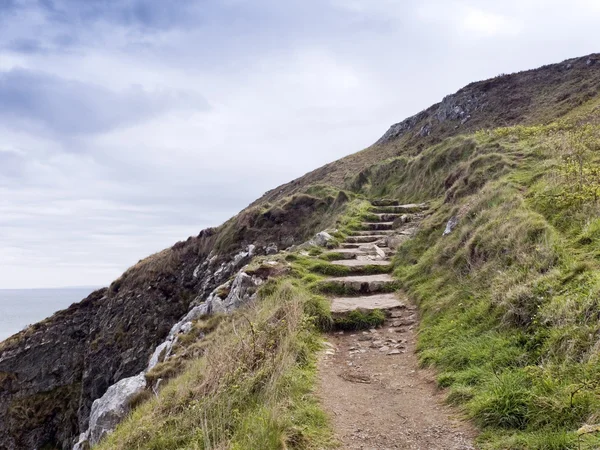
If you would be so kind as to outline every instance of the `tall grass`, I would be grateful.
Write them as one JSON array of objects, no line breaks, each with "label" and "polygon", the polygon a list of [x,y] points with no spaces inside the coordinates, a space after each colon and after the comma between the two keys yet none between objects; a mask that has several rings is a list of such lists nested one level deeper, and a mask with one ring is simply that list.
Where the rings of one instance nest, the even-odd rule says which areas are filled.
[{"label": "tall grass", "polygon": [[[435,180],[444,180],[443,189],[427,191],[435,196],[436,213],[426,219],[416,239],[406,242],[399,250],[394,272],[422,309],[418,348],[421,363],[439,369],[438,384],[449,388],[448,402],[462,406],[469,417],[481,428],[480,444],[485,449],[600,449],[600,439],[593,432],[579,437],[576,432],[582,425],[600,422],[600,287],[594,221],[589,215],[597,205],[565,204],[559,201],[550,202],[546,194],[559,195],[567,188],[564,178],[557,176],[562,157],[552,150],[553,135],[572,125],[506,129],[471,137],[475,143],[468,151],[452,153],[445,159],[437,158],[433,150],[418,157]],[[458,216],[459,224],[449,236],[441,236],[448,218]],[[395,186],[396,192],[419,187],[419,184]],[[489,148],[503,149],[501,158],[489,152]],[[399,175],[388,176],[394,186]],[[452,154],[458,155],[452,164],[447,161]]]},{"label": "tall grass", "polygon": [[229,320],[223,322],[210,336],[202,357],[189,362],[181,375],[175,378],[153,399],[139,407],[116,431],[100,445],[98,449],[225,449],[282,449],[286,448],[309,449],[322,449],[331,447],[333,443],[327,419],[312,395],[315,373],[315,355],[321,344],[316,325],[326,313],[311,294],[290,280],[280,280],[269,284],[262,290],[261,301],[240,311]]}]

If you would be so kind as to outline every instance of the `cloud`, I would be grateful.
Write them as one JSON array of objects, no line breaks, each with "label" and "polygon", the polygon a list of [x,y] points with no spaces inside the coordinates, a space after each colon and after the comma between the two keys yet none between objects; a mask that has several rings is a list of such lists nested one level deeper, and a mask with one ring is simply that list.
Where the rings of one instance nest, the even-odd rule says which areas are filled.
[{"label": "cloud", "polygon": [[478,9],[469,8],[464,14],[462,21],[462,26],[466,32],[474,33],[475,35],[487,37],[492,37],[498,35],[518,35],[523,28],[523,24],[518,21],[499,14],[493,13]]},{"label": "cloud", "polygon": [[78,22],[89,23],[104,21],[130,26],[140,26],[148,28],[164,29],[185,24],[192,25],[192,19],[203,5],[199,2],[191,0],[178,0],[176,7],[166,2],[159,0],[44,0],[37,1],[18,0],[3,0],[0,4],[0,12],[6,15],[10,14],[17,17],[29,12],[34,11],[42,15],[52,22],[72,26]]},{"label": "cloud", "polygon": [[207,109],[207,103],[199,94],[173,91],[147,92],[136,86],[121,92],[115,92],[99,86],[86,84],[76,81],[61,78],[38,71],[22,69],[14,69],[0,74],[0,102],[3,106],[0,112],[0,118],[23,125],[32,123],[61,134],[74,135],[103,132],[118,127],[125,127],[175,108]]},{"label": "cloud", "polygon": [[171,2],[160,0],[0,0],[0,284],[0,288],[107,284],[142,257],[226,220],[267,190],[374,142],[392,124],[432,104],[471,81],[596,51],[596,24],[600,18],[600,10],[592,0],[574,0],[569,9],[560,1],[424,0],[420,2],[400,2],[391,0],[307,1],[243,0],[190,0]]}]

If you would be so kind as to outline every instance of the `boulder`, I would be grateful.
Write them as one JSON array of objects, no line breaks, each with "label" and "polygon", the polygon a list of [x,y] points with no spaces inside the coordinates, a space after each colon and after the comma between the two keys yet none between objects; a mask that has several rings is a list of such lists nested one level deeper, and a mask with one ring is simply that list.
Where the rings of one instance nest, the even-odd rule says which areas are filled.
[{"label": "boulder", "polygon": [[317,233],[313,239],[314,244],[318,246],[325,247],[328,243],[334,239],[330,234],[324,231]]},{"label": "boulder", "polygon": [[268,255],[276,254],[278,252],[278,248],[276,244],[274,243],[272,243],[265,247],[265,254]]},{"label": "boulder", "polygon": [[[105,394],[100,398],[94,401],[91,410],[89,432],[89,442],[92,446],[96,444],[105,436],[111,433],[129,412],[131,400],[138,394],[144,390],[146,386],[145,374],[143,372],[138,375],[123,379],[109,387]],[[81,442],[75,445],[80,445],[81,449],[84,444]]]},{"label": "boulder", "polygon": [[453,216],[447,223],[446,227],[443,233],[443,236],[449,235],[451,233],[458,223],[458,218],[457,216]]},{"label": "boulder", "polygon": [[409,239],[409,236],[400,234],[394,234],[386,237],[386,241],[388,248],[394,250],[400,247],[405,241]]}]

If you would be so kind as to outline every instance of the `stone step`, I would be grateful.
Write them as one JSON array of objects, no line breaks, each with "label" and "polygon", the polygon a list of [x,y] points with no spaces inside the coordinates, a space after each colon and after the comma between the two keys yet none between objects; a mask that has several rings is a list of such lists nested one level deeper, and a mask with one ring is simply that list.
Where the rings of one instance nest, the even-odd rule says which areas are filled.
[{"label": "stone step", "polygon": [[392,234],[396,233],[395,232],[394,230],[359,230],[357,231],[353,231],[350,236],[356,237],[359,236],[374,236],[383,237]]},{"label": "stone step", "polygon": [[344,259],[355,259],[361,257],[368,257],[369,253],[355,249],[336,249],[329,252],[324,252],[323,256],[334,254],[339,256]]},{"label": "stone step", "polygon": [[388,274],[379,274],[375,275],[364,275],[352,276],[329,278],[319,283],[319,288],[322,292],[329,293],[333,292],[338,293],[343,293],[347,295],[358,294],[365,294],[391,292],[399,288],[399,282]]},{"label": "stone step", "polygon": [[[364,235],[352,236],[347,237],[346,242],[349,243],[367,243],[376,242],[387,238],[387,234],[372,234],[368,235]],[[377,229],[373,231],[378,231]]]},{"label": "stone step", "polygon": [[362,225],[364,229],[369,230],[392,230],[393,228],[393,222],[363,222],[363,224]]},{"label": "stone step", "polygon": [[376,206],[370,210],[375,214],[407,214],[421,212],[427,210],[428,206],[425,204],[405,204],[401,205],[398,204],[394,205],[385,205]]},{"label": "stone step", "polygon": [[336,297],[331,300],[331,312],[335,315],[339,316],[352,311],[359,310],[367,312],[379,309],[391,315],[393,311],[406,308],[406,304],[401,301],[395,293],[387,293],[385,294],[377,294],[368,296],[352,297]]},{"label": "stone step", "polygon": [[343,242],[339,245],[343,248],[357,248],[364,251],[370,251],[375,249],[366,248],[363,248],[363,246],[368,245],[375,245],[380,248],[385,248],[388,246],[386,241],[382,240],[376,240],[378,241],[370,242]]},{"label": "stone step", "polygon": [[383,248],[387,247],[387,242],[380,240],[376,240],[378,241],[370,241],[366,243],[362,242],[345,242],[340,244],[342,248],[349,249],[358,249],[365,245],[366,244],[372,244],[376,245],[381,248]]},{"label": "stone step", "polygon": [[399,218],[403,216],[403,214],[397,213],[374,213],[375,216],[377,216],[379,221],[382,222],[392,222]]},{"label": "stone step", "polygon": [[386,266],[391,267],[391,263],[387,260],[371,259],[350,259],[344,260],[331,261],[331,264],[339,265],[349,267],[353,267],[358,268],[372,266]]}]

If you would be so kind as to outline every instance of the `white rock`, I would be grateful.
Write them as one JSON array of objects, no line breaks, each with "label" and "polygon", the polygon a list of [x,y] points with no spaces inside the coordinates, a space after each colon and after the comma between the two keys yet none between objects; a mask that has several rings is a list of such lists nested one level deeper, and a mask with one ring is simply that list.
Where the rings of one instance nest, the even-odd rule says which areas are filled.
[{"label": "white rock", "polygon": [[172,346],[172,340],[167,340],[156,347],[156,348],[151,357],[146,370],[149,371],[155,367],[159,363],[163,360],[170,347]]},{"label": "white rock", "polygon": [[377,245],[373,245],[374,249],[377,255],[382,258],[385,258],[386,256],[385,252],[378,246]]},{"label": "white rock", "polygon": [[447,223],[446,227],[443,233],[443,236],[445,236],[451,233],[458,223],[458,218],[455,216],[453,216]]},{"label": "white rock", "polygon": [[79,437],[78,442],[73,446],[73,450],[88,450],[90,449],[89,438],[89,430],[84,433],[81,433]]},{"label": "white rock", "polygon": [[334,239],[330,234],[324,231],[317,233],[313,239],[313,240],[315,244],[322,247],[326,246],[328,242]]},{"label": "white rock", "polygon": [[145,389],[146,385],[146,380],[143,372],[138,375],[123,379],[108,388],[106,392],[101,398],[94,401],[91,410],[89,428],[89,441],[91,445],[97,444],[102,438],[111,433],[126,415],[129,411],[129,404],[133,397]]}]

